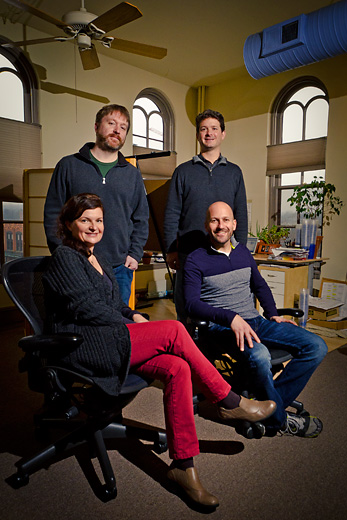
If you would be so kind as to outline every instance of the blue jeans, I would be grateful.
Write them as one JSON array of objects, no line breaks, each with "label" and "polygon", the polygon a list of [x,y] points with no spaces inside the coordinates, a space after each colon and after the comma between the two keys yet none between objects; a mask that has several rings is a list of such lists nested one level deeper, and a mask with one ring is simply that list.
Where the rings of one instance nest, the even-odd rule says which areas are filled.
[{"label": "blue jeans", "polygon": [[123,264],[113,268],[114,273],[118,284],[121,297],[124,303],[128,305],[130,297],[131,291],[131,284],[133,279],[133,275],[134,271],[128,268]]},{"label": "blue jeans", "polygon": [[[266,422],[268,429],[279,429],[284,425],[286,418],[285,410],[300,393],[315,370],[324,358],[327,352],[327,346],[322,338],[304,329],[289,323],[277,323],[259,316],[252,319],[246,320],[259,337],[261,343],[253,342],[253,349],[245,344],[245,351],[241,353],[236,344],[234,332],[229,328],[211,323],[209,329],[209,341],[218,341],[220,346],[237,359],[245,359],[250,370],[255,394],[258,399],[270,399],[275,401],[277,405],[276,411]],[[271,357],[268,348],[288,350],[293,357],[279,376],[274,381],[271,370]]]}]

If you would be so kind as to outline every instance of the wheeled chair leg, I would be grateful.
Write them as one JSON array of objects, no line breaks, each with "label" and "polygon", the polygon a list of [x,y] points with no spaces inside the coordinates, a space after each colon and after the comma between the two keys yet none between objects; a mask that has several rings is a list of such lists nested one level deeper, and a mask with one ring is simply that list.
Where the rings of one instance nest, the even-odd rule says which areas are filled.
[{"label": "wheeled chair leg", "polygon": [[48,446],[33,456],[21,459],[15,464],[17,468],[17,473],[5,480],[14,488],[19,488],[29,483],[29,476],[50,463],[54,457],[62,453],[71,447],[75,447],[86,442],[78,439],[78,438],[74,441],[70,432],[69,434]]},{"label": "wheeled chair leg", "polygon": [[157,430],[153,429],[135,426],[133,425],[115,422],[110,424],[102,430],[103,439],[118,439],[123,438],[127,439],[131,438],[145,440],[153,442],[153,450],[159,454],[165,452],[167,449],[167,441],[166,432],[161,432]]},{"label": "wheeled chair leg", "polygon": [[98,430],[93,433],[93,442],[96,455],[98,459],[105,483],[102,489],[102,497],[103,501],[107,501],[116,498],[117,494],[116,480],[106,448],[103,436],[102,431]]}]

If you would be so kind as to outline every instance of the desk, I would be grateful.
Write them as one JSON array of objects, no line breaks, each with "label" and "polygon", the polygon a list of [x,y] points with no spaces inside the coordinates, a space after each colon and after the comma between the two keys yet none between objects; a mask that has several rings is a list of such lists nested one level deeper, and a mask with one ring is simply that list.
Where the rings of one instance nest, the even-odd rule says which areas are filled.
[{"label": "desk", "polygon": [[310,295],[312,295],[313,287],[313,282],[314,266],[319,264],[324,265],[329,258],[318,258],[310,260],[291,260],[273,259],[269,259],[268,255],[256,254],[253,256],[258,266],[261,264],[268,265],[279,266],[277,267],[284,266],[294,268],[298,267],[307,266],[308,268],[308,273],[307,286],[309,290]]}]

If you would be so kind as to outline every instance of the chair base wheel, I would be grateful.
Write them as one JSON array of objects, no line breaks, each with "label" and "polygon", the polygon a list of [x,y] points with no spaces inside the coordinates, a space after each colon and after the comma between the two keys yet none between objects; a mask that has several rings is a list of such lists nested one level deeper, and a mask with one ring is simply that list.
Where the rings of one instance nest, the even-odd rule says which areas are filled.
[{"label": "chair base wheel", "polygon": [[116,498],[117,496],[117,489],[118,488],[114,487],[111,489],[107,488],[105,484],[104,487],[103,485],[99,494],[98,493],[100,500],[101,500],[106,503]]},{"label": "chair base wheel", "polygon": [[166,442],[156,442],[153,447],[153,451],[158,454],[161,454],[167,451],[168,447]]},{"label": "chair base wheel", "polygon": [[21,488],[29,483],[29,475],[26,474],[22,475],[19,473],[17,473],[7,478],[6,481],[12,488],[17,489]]},{"label": "chair base wheel", "polygon": [[245,421],[240,425],[235,428],[236,432],[241,435],[248,439],[258,439],[262,438],[265,434],[265,426],[261,423],[260,422],[250,423]]}]

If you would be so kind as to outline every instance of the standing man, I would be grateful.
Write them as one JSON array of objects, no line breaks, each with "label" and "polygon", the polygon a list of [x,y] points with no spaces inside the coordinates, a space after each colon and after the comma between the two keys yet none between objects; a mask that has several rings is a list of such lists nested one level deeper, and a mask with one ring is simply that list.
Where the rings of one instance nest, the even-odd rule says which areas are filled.
[{"label": "standing man", "polygon": [[[322,429],[322,423],[317,417],[292,414],[286,410],[303,389],[311,376],[323,359],[327,352],[327,346],[322,338],[298,326],[292,321],[279,316],[275,304],[270,288],[262,277],[252,256],[245,246],[237,242],[233,235],[236,228],[236,221],[230,206],[222,202],[216,202],[209,207],[206,217],[206,230],[209,236],[209,243],[203,248],[197,249],[188,256],[185,267],[184,290],[187,311],[192,316],[209,321],[208,338],[212,344],[216,344],[237,359],[243,359],[247,361],[255,394],[258,399],[271,399],[277,403],[275,414],[265,422],[268,436],[278,432],[305,437],[317,437]],[[293,357],[274,382],[271,370],[271,357],[267,347],[289,350]],[[257,297],[265,312],[266,319],[259,315],[255,307],[253,294]]]},{"label": "standing man", "polygon": [[133,273],[138,267],[148,235],[148,207],[144,185],[140,172],[126,161],[120,150],[124,145],[130,126],[130,116],[128,110],[120,105],[113,104],[102,107],[96,115],[95,125],[96,143],[87,143],[75,154],[62,158],[55,168],[48,191],[44,211],[44,223],[48,246],[51,252],[60,244],[56,235],[57,218],[63,205],[72,196],[85,192],[97,194],[101,199],[104,206],[105,228],[103,240],[95,247],[113,267],[123,300],[127,305],[130,297]]},{"label": "standing man", "polygon": [[197,139],[200,145],[200,154],[195,156],[189,161],[178,166],[173,174],[168,195],[164,224],[164,239],[167,256],[167,263],[171,268],[176,270],[175,291],[175,302],[178,319],[185,324],[186,316],[183,295],[183,278],[184,264],[187,254],[201,246],[204,235],[204,222],[207,209],[214,201],[223,201],[231,205],[238,223],[237,240],[246,245],[248,232],[247,217],[247,205],[245,187],[241,169],[221,155],[221,145],[225,137],[225,125],[223,116],[218,112],[211,110],[205,110],[196,117],[196,131]]}]

